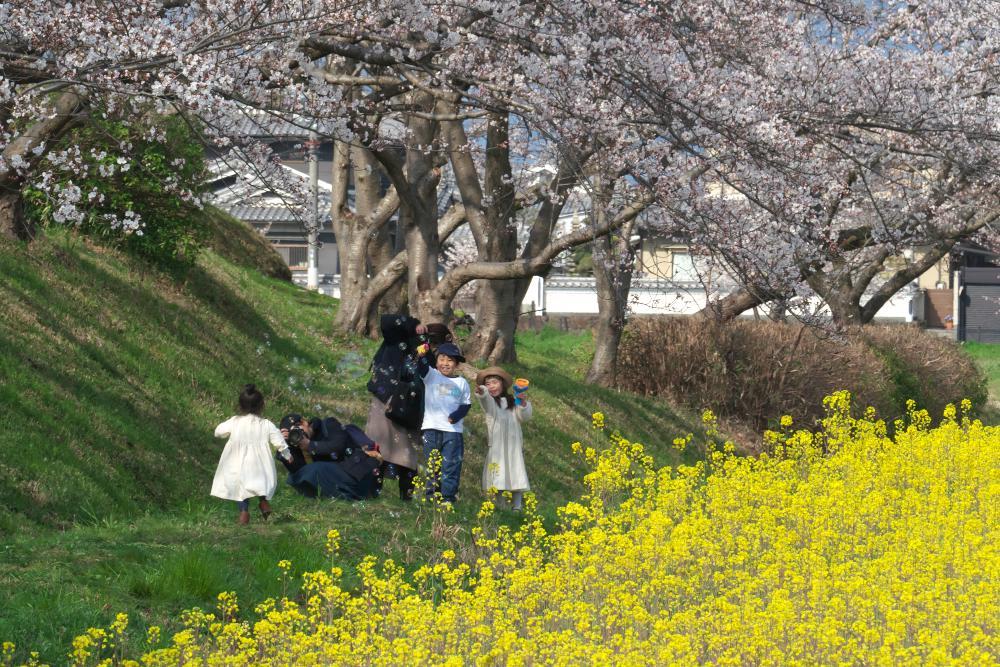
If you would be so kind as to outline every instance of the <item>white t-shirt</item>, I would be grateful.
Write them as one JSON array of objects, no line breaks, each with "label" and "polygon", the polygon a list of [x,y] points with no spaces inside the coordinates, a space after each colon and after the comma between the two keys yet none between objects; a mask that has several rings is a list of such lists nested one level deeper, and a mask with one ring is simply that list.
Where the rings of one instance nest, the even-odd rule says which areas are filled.
[{"label": "white t-shirt", "polygon": [[449,423],[448,418],[460,405],[471,404],[471,392],[469,384],[464,377],[447,377],[434,368],[429,368],[427,375],[423,378],[425,387],[423,430],[431,429],[448,432],[463,432],[462,420],[455,424]]}]

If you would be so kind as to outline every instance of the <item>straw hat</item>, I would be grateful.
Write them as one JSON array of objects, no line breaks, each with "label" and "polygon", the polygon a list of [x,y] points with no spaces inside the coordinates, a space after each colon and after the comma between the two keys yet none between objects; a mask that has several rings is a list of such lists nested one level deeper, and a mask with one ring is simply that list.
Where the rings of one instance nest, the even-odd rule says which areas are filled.
[{"label": "straw hat", "polygon": [[490,376],[495,376],[500,378],[504,384],[504,391],[510,389],[513,383],[513,379],[512,376],[501,368],[494,366],[483,369],[477,373],[475,382],[476,386],[483,386],[486,378]]}]

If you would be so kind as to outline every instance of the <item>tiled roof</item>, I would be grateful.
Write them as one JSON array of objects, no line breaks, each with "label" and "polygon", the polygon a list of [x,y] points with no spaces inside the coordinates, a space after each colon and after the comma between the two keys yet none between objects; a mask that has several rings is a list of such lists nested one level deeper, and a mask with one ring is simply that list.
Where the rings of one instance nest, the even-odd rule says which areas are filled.
[{"label": "tiled roof", "polygon": [[[311,119],[299,117],[280,118],[254,110],[249,110],[244,114],[233,118],[233,126],[227,129],[227,134],[231,136],[240,136],[267,139],[308,139]],[[335,122],[321,121],[317,125],[316,130],[322,136],[331,136],[335,128]]]},{"label": "tiled roof", "polygon": [[243,204],[229,207],[225,207],[226,212],[239,219],[248,222],[284,222],[294,223],[302,221],[289,209],[282,206],[261,206],[247,205]]}]

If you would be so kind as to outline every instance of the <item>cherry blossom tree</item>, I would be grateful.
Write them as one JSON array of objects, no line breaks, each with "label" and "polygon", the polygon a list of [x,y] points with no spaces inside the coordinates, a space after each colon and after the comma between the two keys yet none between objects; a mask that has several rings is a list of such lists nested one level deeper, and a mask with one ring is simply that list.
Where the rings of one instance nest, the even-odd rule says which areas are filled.
[{"label": "cherry blossom tree", "polygon": [[[89,114],[141,123],[152,114],[179,113],[201,122],[211,140],[222,146],[234,141],[223,132],[250,102],[265,107],[302,105],[301,92],[286,66],[305,36],[346,15],[344,7],[318,2],[264,3],[230,2],[210,3],[149,1],[53,3],[43,0],[22,0],[0,3],[0,167],[0,232],[9,237],[28,237],[32,233],[23,216],[23,193],[28,185],[48,194],[65,222],[79,220],[88,195],[69,185],[54,187],[53,170],[82,171],[87,162],[71,150],[56,151],[57,141]],[[277,174],[274,164],[258,153],[260,171]],[[143,225],[124,211],[118,224]],[[157,140],[156,123],[146,123],[150,140]],[[126,155],[132,147],[122,143],[121,152]]]},{"label": "cherry blossom tree", "polygon": [[[635,269],[636,253],[632,238],[640,218],[636,216],[625,223],[613,233],[596,239],[593,243],[593,268],[598,299],[599,311],[594,333],[595,352],[586,377],[587,382],[609,387],[616,385],[618,350],[626,323],[631,282]],[[616,193],[612,188],[603,187],[603,181],[599,177],[594,180],[594,195],[592,213],[598,226],[603,223]]]},{"label": "cherry blossom tree", "polygon": [[[241,143],[230,131],[243,114],[316,130],[336,142],[332,215],[345,271],[338,325],[366,332],[386,300],[429,320],[446,320],[455,294],[470,281],[482,281],[472,355],[498,361],[511,360],[518,307],[532,275],[546,274],[560,252],[617,230],[655,202],[671,227],[680,227],[742,280],[754,302],[821,292],[838,312],[854,311],[852,291],[904,244],[940,247],[989,223],[995,190],[990,186],[996,145],[997,7],[992,1],[750,0],[743,2],[624,3],[606,0],[507,3],[491,0],[465,2],[176,0],[121,3],[89,0],[58,6],[45,0],[0,1],[0,229],[9,236],[28,235],[19,214],[20,196],[28,183],[59,201],[68,222],[88,194],[46,184],[52,166],[79,168],[70,155],[52,155],[53,142],[86,113],[138,118],[151,113],[180,113],[220,148]],[[556,222],[570,192],[599,172],[604,187],[631,195],[572,233],[556,234]],[[443,241],[465,223],[475,241],[477,258],[438,275]],[[269,178],[281,178],[272,158],[258,147],[241,146],[240,156]],[[552,178],[538,179],[538,165],[548,165]]]},{"label": "cherry blossom tree", "polygon": [[[677,118],[670,105],[678,97],[676,89],[656,83],[653,68],[642,69],[649,120],[682,141],[673,145],[703,167],[679,187],[672,182],[661,200],[672,226],[686,229],[694,244],[728,267],[744,288],[711,305],[710,312],[725,319],[754,306],[776,299],[795,305],[814,293],[823,298],[837,324],[868,322],[893,294],[945,255],[956,242],[980,232],[996,219],[1000,201],[995,183],[1000,145],[997,120],[998,46],[998,7],[996,3],[932,0],[928,2],[783,2],[746,5],[754,19],[736,9],[726,17],[739,30],[728,39],[716,30],[720,22],[691,12],[687,33],[692,41],[704,40],[715,61],[703,63],[715,82],[710,99],[686,103],[696,117]],[[904,262],[904,251],[916,246],[925,250]]]},{"label": "cherry blossom tree", "polygon": [[[87,193],[49,186],[52,168],[82,169],[85,162],[50,152],[57,139],[89,113],[137,119],[149,114],[181,114],[219,148],[242,143],[230,130],[242,115],[251,114],[259,126],[291,122],[305,130],[318,128],[338,142],[333,219],[342,243],[347,298],[340,325],[362,331],[390,289],[403,279],[409,308],[425,319],[446,319],[453,294],[486,264],[493,277],[524,278],[545,269],[554,250],[586,239],[577,235],[549,247],[563,192],[580,167],[576,158],[601,135],[584,133],[577,110],[563,107],[566,96],[585,94],[594,86],[574,73],[576,62],[558,66],[557,37],[541,50],[533,36],[544,28],[547,4],[346,2],[142,1],[126,3],[87,0],[62,6],[42,0],[0,2],[2,84],[0,88],[0,227],[7,236],[30,237],[21,212],[21,195],[29,184],[56,199],[67,223],[86,201]],[[517,121],[531,127],[530,134],[561,164],[553,189],[535,189],[517,200],[513,173],[530,158],[522,154],[511,157],[509,130]],[[471,225],[481,261],[461,267],[460,276],[438,285],[437,274],[442,238],[461,222]],[[503,301],[489,310],[504,322],[500,356],[512,353],[512,315],[516,299],[510,283],[490,283],[485,301]],[[519,206],[542,202],[537,225],[521,249],[510,224]],[[258,175],[280,179],[274,160],[258,146],[245,145],[231,156],[251,162]],[[440,176],[445,167],[454,172],[458,193],[451,209],[438,211]],[[553,96],[541,95],[550,69],[567,88]],[[402,243],[390,249],[386,222],[396,214]],[[356,187],[355,210],[345,206],[348,180]],[[484,122],[479,138],[467,136],[475,120]],[[378,174],[384,174],[392,188],[382,189]],[[495,357],[487,340],[481,353]],[[121,219],[142,225],[126,212]]]}]

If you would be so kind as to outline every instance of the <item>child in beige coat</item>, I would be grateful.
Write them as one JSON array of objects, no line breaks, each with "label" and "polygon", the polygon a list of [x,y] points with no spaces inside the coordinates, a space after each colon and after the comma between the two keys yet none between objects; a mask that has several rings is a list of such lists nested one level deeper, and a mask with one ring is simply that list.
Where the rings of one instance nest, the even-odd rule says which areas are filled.
[{"label": "child in beige coat", "polygon": [[240,512],[238,522],[244,525],[250,522],[249,500],[258,497],[261,516],[266,520],[272,511],[269,501],[277,488],[277,475],[271,448],[277,449],[286,461],[292,461],[291,452],[282,434],[274,424],[261,416],[264,406],[264,397],[253,384],[247,384],[239,396],[239,414],[218,425],[215,430],[215,436],[228,438],[213,480],[211,495],[221,498],[236,501]]},{"label": "child in beige coat", "polygon": [[525,395],[521,395],[517,406],[510,391],[513,383],[511,376],[500,367],[488,367],[477,374],[475,396],[485,411],[488,440],[488,449],[482,479],[483,491],[495,490],[499,492],[511,491],[514,511],[521,511],[523,502],[523,493],[530,488],[523,455],[523,440],[521,424],[532,416],[532,408]]}]

